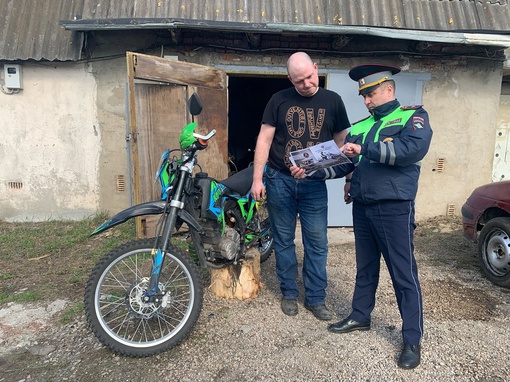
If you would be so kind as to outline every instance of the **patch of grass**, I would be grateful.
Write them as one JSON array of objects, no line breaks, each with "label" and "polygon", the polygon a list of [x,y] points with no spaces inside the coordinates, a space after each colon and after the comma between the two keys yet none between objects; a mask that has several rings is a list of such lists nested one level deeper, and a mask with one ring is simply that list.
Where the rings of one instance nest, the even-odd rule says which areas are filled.
[{"label": "patch of grass", "polygon": [[7,273],[5,274],[0,274],[0,281],[4,281],[14,278],[15,276],[11,274]]},{"label": "patch of grass", "polygon": [[182,250],[191,257],[195,264],[200,265],[200,260],[198,256],[197,252],[191,240],[185,232],[181,232],[178,234],[173,236],[172,240],[172,244],[178,248]]},{"label": "patch of grass", "polygon": [[0,222],[0,267],[2,271],[0,277],[0,303],[15,301],[34,301],[34,299],[82,299],[85,284],[91,271],[99,259],[106,255],[110,251],[121,244],[136,238],[134,221],[127,222],[96,236],[90,237],[90,233],[98,226],[108,219],[107,214],[101,213],[93,217],[78,221],[58,221],[11,223]]},{"label": "patch of grass", "polygon": [[0,292],[0,303],[13,302],[31,302],[38,301],[42,299],[41,295],[37,292],[28,290],[29,291],[24,291],[20,293],[4,293]]},{"label": "patch of grass", "polygon": [[[31,259],[36,258],[64,250],[81,243],[88,239],[92,221],[97,221],[94,219],[89,219],[76,222],[66,221],[53,221],[34,223],[2,223],[1,227],[2,231],[2,237],[0,240],[0,245],[5,252],[9,255]],[[102,218],[100,214],[96,219]]]},{"label": "patch of grass", "polygon": [[64,325],[74,321],[75,318],[80,316],[82,315],[84,310],[84,306],[82,302],[81,301],[75,303],[70,307],[63,311],[60,316],[60,323]]}]

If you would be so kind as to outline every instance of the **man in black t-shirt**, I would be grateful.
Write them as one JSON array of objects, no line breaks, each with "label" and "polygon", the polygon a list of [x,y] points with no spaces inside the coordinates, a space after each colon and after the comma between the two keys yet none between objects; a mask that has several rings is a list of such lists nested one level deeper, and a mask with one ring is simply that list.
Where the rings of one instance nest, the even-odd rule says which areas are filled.
[{"label": "man in black t-shirt", "polygon": [[[334,316],[325,306],[327,281],[326,266],[328,249],[327,244],[327,189],[324,179],[292,177],[289,152],[312,146],[333,139],[339,147],[343,145],[350,123],[341,97],[336,93],[319,87],[318,67],[305,52],[297,52],[290,56],[287,63],[288,78],[294,86],[278,92],[272,96],[265,109],[255,151],[254,166],[254,175],[251,194],[258,201],[266,196],[275,250],[276,270],[282,295],[281,309],[287,315],[293,316],[298,313],[297,300],[299,296],[297,282],[298,266],[294,241],[298,215],[300,221],[304,251],[302,275],[305,293],[304,306],[313,313],[316,318],[329,321]],[[263,179],[265,166],[265,186]]]}]

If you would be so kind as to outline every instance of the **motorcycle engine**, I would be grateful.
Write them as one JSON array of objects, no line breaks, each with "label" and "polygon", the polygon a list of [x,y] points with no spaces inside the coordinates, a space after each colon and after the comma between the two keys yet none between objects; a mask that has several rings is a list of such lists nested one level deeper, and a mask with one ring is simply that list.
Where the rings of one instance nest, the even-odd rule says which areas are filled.
[{"label": "motorcycle engine", "polygon": [[234,259],[237,254],[240,250],[240,236],[238,232],[234,229],[229,227],[226,227],[224,235],[218,245],[220,250],[221,256],[229,260]]}]

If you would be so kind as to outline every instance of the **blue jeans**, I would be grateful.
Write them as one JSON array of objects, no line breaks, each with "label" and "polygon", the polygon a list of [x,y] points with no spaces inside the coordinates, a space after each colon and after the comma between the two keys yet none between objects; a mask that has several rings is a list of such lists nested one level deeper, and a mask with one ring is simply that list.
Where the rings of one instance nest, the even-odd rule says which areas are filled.
[{"label": "blue jeans", "polygon": [[305,179],[298,180],[289,175],[280,172],[268,166],[266,172],[266,186],[267,202],[272,233],[273,237],[276,263],[276,272],[280,285],[281,292],[284,299],[297,299],[299,295],[297,283],[298,265],[294,241],[298,214],[300,219],[304,254],[302,276],[305,293],[304,303],[311,306],[322,305],[326,297],[327,277],[326,271],[328,247],[327,234],[327,210],[328,198],[326,185],[324,181]]}]

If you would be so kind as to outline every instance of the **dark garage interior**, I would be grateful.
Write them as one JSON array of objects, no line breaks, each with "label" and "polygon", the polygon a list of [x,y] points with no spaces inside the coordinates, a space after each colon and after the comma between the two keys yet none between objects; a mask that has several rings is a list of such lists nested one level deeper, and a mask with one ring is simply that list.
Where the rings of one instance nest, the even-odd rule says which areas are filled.
[{"label": "dark garage interior", "polygon": [[[228,150],[231,163],[229,163],[230,168],[230,172],[239,171],[249,166],[254,158],[254,152],[256,141],[260,128],[260,123],[264,109],[271,96],[278,91],[292,86],[286,75],[276,76],[253,76],[229,74],[228,97],[229,122],[228,131]],[[320,77],[320,86],[324,87],[324,77]]]}]

